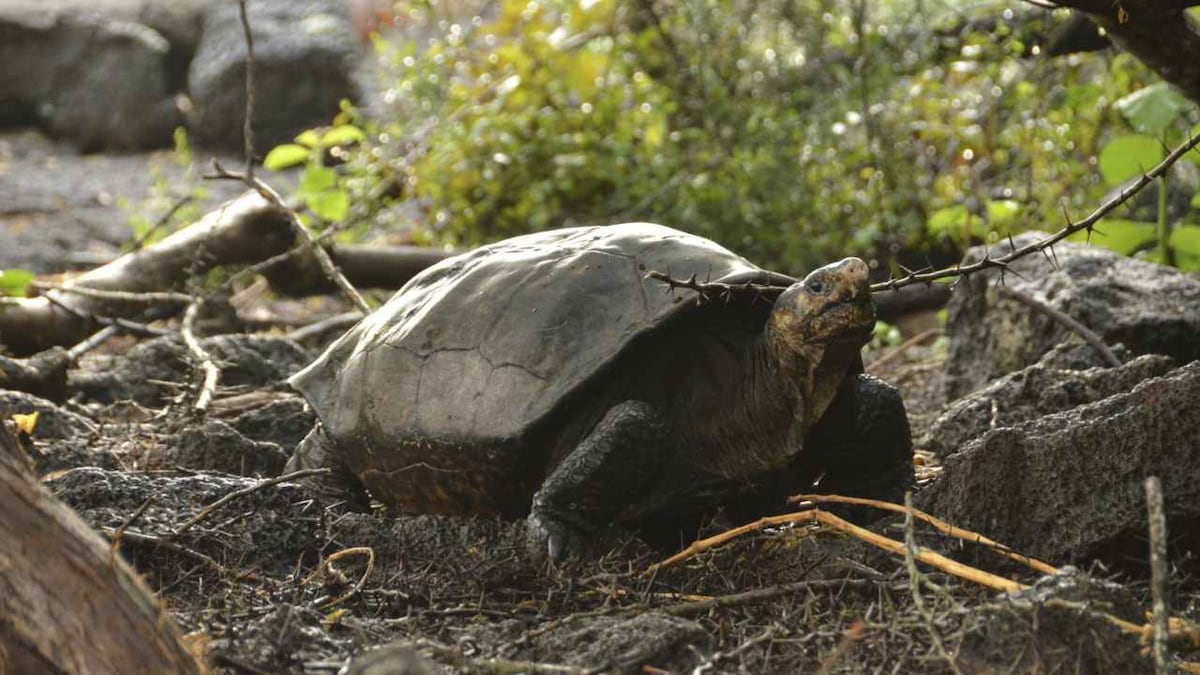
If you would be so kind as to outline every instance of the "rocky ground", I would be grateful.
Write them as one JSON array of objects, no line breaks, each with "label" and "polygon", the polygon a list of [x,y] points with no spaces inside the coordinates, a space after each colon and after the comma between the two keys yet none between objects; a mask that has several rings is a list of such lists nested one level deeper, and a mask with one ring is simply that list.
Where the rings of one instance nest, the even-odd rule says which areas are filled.
[{"label": "rocky ground", "polygon": [[[0,387],[0,418],[40,413],[24,445],[44,485],[108,539],[147,581],[215,673],[630,672],[1155,672],[1139,632],[1150,604],[1144,478],[1161,479],[1170,535],[1170,608],[1175,617],[1200,623],[1200,279],[1086,247],[1061,245],[1054,260],[1026,257],[1005,279],[979,274],[956,287],[942,336],[868,352],[868,369],[902,388],[919,454],[915,506],[1050,564],[1038,569],[893,513],[874,523],[872,532],[929,549],[1027,588],[1006,593],[809,524],[764,528],[665,568],[653,565],[670,555],[617,531],[597,533],[593,558],[552,569],[525,556],[523,523],[342,511],[293,482],[269,482],[313,423],[312,414],[284,380],[318,354],[331,333],[288,334],[291,328],[344,310],[341,300],[285,301],[252,284],[233,305],[240,320],[201,340],[221,368],[221,386],[207,415],[192,412],[201,377],[180,338],[176,318],[154,322],[166,338],[113,337],[83,356],[48,398]],[[136,238],[130,219],[152,224],[172,211],[181,223],[241,191],[235,184],[200,182],[209,155],[187,158],[165,150],[81,155],[78,146],[162,147],[163,118],[133,124],[119,115],[81,124],[56,97],[97,88],[78,65],[66,62],[45,76],[0,81],[45,128],[76,132],[71,146],[23,128],[0,133],[0,269],[18,267],[49,275],[92,267],[115,257]],[[169,122],[186,112],[199,135],[236,152],[240,138],[225,109],[240,108],[226,74],[240,67],[228,15],[208,46],[195,18],[213,2],[179,3],[180,17],[141,16],[154,2],[115,2],[164,37],[124,41],[166,101],[186,79],[192,100],[185,110],[159,106]],[[26,13],[0,17],[3,49],[61,39]],[[354,35],[339,28],[334,43],[263,43],[264,54],[354,53]],[[67,27],[103,46],[127,29],[89,19]],[[1061,322],[1058,312],[1089,326],[1116,354],[1107,359]],[[1193,635],[1172,646],[1177,664],[1200,661],[1200,641]],[[322,103],[315,119],[279,121],[278,134],[329,119]],[[293,22],[282,13],[255,24],[290,36]],[[223,54],[189,69],[180,55],[206,49]],[[327,15],[341,3],[309,3]],[[52,4],[73,17],[73,0]],[[718,533],[727,525],[717,518],[704,534]],[[96,78],[113,72],[97,59]],[[329,78],[344,83],[350,65]],[[905,324],[931,326],[929,315]]]},{"label": "rocky ground", "polygon": [[[1029,258],[1006,287],[1040,297],[1098,330],[1123,364],[1113,367],[1050,316],[1014,301],[992,280],[972,278],[952,298],[945,337],[932,344],[881,348],[868,354],[869,368],[903,389],[921,461],[917,506],[1062,568],[1050,576],[893,514],[871,529],[898,541],[910,534],[919,544],[1031,588],[1003,594],[844,536],[802,525],[764,529],[657,571],[652,565],[669,555],[618,532],[598,533],[595,559],[550,569],[525,557],[522,523],[341,511],[292,482],[267,484],[314,421],[311,413],[283,381],[315,355],[323,343],[291,340],[280,330],[255,330],[203,338],[222,369],[222,386],[207,416],[190,412],[199,377],[179,337],[112,339],[69,371],[66,396],[54,402],[16,391],[0,391],[0,417],[40,411],[26,447],[48,488],[107,537],[119,536],[120,552],[146,579],[217,672],[976,672],[1153,672],[1140,638],[1119,626],[1142,625],[1149,605],[1143,477],[1154,473],[1163,480],[1172,539],[1171,606],[1177,616],[1200,621],[1200,585],[1196,583],[1200,448],[1200,280],[1084,247],[1063,246],[1057,270]],[[9,254],[12,263],[44,271],[72,264],[66,256],[94,237],[77,229],[78,208],[68,198]],[[88,163],[147,161],[131,157],[62,162],[64,181]],[[129,234],[114,224],[101,254],[111,254]],[[79,196],[94,184],[85,179],[48,188]],[[1198,645],[1180,645],[1175,658],[1200,660]],[[203,507],[240,490],[246,493],[210,512]],[[19,191],[35,204],[35,183]]]}]

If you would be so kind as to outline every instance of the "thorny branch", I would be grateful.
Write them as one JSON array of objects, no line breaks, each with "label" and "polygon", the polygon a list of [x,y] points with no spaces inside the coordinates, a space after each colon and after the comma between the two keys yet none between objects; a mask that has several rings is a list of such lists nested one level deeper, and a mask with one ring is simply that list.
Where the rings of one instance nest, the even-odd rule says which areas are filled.
[{"label": "thorny branch", "polygon": [[[1200,145],[1200,132],[1177,147],[1156,166],[1102,204],[1085,218],[1076,222],[1067,221],[1067,225],[1056,232],[1039,240],[1018,248],[1009,237],[1013,250],[1001,256],[992,257],[985,251],[983,259],[936,270],[912,270],[901,276],[870,285],[872,293],[896,290],[914,284],[931,284],[935,281],[959,277],[963,278],[988,269],[999,269],[1002,273],[1007,272],[1011,263],[1032,253],[1052,251],[1052,247],[1072,234],[1085,231],[1090,235],[1099,221],[1162,176],[1185,155]],[[775,294],[782,290],[781,286],[770,284],[728,284],[717,282],[698,282],[695,275],[687,279],[674,278],[668,273],[650,271],[644,276],[666,283],[671,289],[682,288],[697,292],[702,300],[720,299],[727,300],[740,293]]]}]

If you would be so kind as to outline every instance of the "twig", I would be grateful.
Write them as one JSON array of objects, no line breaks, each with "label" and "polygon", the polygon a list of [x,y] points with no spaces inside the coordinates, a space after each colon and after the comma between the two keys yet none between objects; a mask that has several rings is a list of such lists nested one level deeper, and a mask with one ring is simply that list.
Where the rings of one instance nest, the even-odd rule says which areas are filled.
[{"label": "twig", "polygon": [[916,559],[919,550],[915,540],[914,526],[911,492],[906,492],[904,508],[905,512],[904,531],[905,544],[904,549],[905,567],[908,574],[910,594],[914,605],[924,624],[934,646],[939,655],[956,675],[962,674],[955,660],[947,651],[939,633],[934,625],[932,614],[925,605],[920,590],[920,573],[916,566]]},{"label": "twig", "polygon": [[887,364],[896,359],[910,349],[933,337],[941,336],[945,331],[941,328],[933,328],[922,332],[897,346],[884,355],[868,364],[869,371],[877,372]]},{"label": "twig", "polygon": [[254,68],[255,56],[251,26],[249,21],[246,0],[238,0],[239,10],[239,18],[242,26],[247,52],[245,62],[245,90],[246,100],[244,113],[243,132],[245,168],[245,174],[249,179],[254,179],[254,154],[253,119],[255,108]]},{"label": "twig", "polygon": [[1150,476],[1144,481],[1148,513],[1150,554],[1153,635],[1152,652],[1154,658],[1156,675],[1169,675],[1172,671],[1169,641],[1169,619],[1167,553],[1167,533],[1161,482],[1157,476]]},{"label": "twig", "polygon": [[101,344],[120,333],[122,329],[113,325],[109,325],[87,338],[79,342],[67,350],[67,356],[71,363],[75,363],[86,353],[96,348]]},{"label": "twig", "polygon": [[316,238],[301,221],[295,210],[289,207],[275,190],[254,175],[227,171],[219,162],[213,159],[214,174],[204,178],[209,179],[222,179],[239,180],[256,191],[271,204],[281,209],[294,230],[309,246],[326,276],[331,279],[358,310],[365,315],[370,312],[370,308],[363,298],[332,261],[327,251],[316,243]]},{"label": "twig", "polygon": [[192,202],[195,198],[193,194],[187,194],[176,200],[172,206],[153,224],[134,241],[130,244],[129,251],[136,251],[141,250],[151,236],[166,225],[182,207]]},{"label": "twig", "polygon": [[307,583],[323,570],[327,570],[332,574],[341,575],[333,566],[333,563],[342,558],[357,555],[366,555],[367,559],[366,568],[357,583],[349,590],[336,598],[317,604],[322,608],[327,608],[341,603],[360,592],[374,569],[375,561],[375,554],[373,549],[365,546],[342,549],[329,556],[304,582]]},{"label": "twig", "polygon": [[853,646],[862,636],[865,631],[866,625],[863,621],[857,620],[847,629],[832,652],[823,661],[818,671],[818,675],[828,675],[845,656]]},{"label": "twig", "polygon": [[208,410],[220,379],[220,371],[210,355],[199,343],[194,332],[196,320],[204,300],[196,297],[188,306],[183,318],[180,333],[189,351],[197,362],[204,375],[200,392],[193,406],[194,411],[202,414]]},{"label": "twig", "polygon": [[1008,547],[981,534],[954,526],[946,522],[918,509],[909,509],[901,505],[878,500],[838,495],[800,494],[788,498],[788,503],[798,504],[802,502],[825,503],[837,503],[866,506],[908,515],[908,513],[930,525],[945,535],[987,547],[999,555],[1024,564],[1040,573],[1050,575],[1060,573],[1057,568],[1042,561],[1017,552]]},{"label": "twig", "polygon": [[109,565],[110,569],[115,568],[117,555],[119,551],[121,539],[126,530],[141,517],[154,501],[154,496],[151,495],[126,519],[115,530],[111,536],[111,542],[109,552]]},{"label": "twig", "polygon": [[866,587],[870,582],[860,579],[820,579],[794,582],[717,597],[661,607],[659,611],[676,616],[687,616],[703,613],[713,609],[743,605],[788,594],[799,590],[853,587]]},{"label": "twig", "polygon": [[965,276],[990,268],[1005,270],[1010,263],[1031,253],[1043,251],[1076,232],[1091,231],[1099,220],[1126,202],[1165,173],[1181,158],[1200,144],[1200,132],[1180,145],[1157,165],[1104,203],[1083,219],[1074,223],[1069,222],[1066,226],[1054,233],[1037,241],[1013,250],[1002,256],[994,258],[987,256],[976,262],[928,272],[913,272],[902,277],[871,285],[871,292],[895,289],[917,283],[930,283],[940,279]]},{"label": "twig", "polygon": [[[189,557],[207,566],[220,575],[227,575],[229,571],[222,565],[211,557],[165,538],[128,530],[120,533],[121,540],[137,544],[150,545],[163,548]],[[100,528],[109,538],[114,537],[118,534],[115,528]]]},{"label": "twig", "polygon": [[1108,346],[1101,337],[1086,326],[1065,313],[1030,295],[1009,287],[999,287],[999,293],[1048,316],[1078,335],[1098,352],[1110,367],[1118,367],[1122,365],[1121,361]]},{"label": "twig", "polygon": [[[994,258],[986,254],[978,261],[935,270],[918,270],[870,285],[871,293],[895,290],[913,284],[930,284],[937,280],[967,276],[988,269],[1008,270],[1011,263],[1031,253],[1053,251],[1053,245],[1080,231],[1092,231],[1098,221],[1133,197],[1165,173],[1188,152],[1200,145],[1200,132],[1179,146],[1155,167],[1102,204],[1085,218],[1073,223],[1068,219],[1067,225],[1056,232],[1036,241]],[[733,294],[750,290],[764,294],[777,293],[785,287],[772,284],[760,285],[732,285],[716,282],[700,283],[694,276],[689,279],[677,279],[661,272],[651,271],[646,277],[668,283],[672,288],[681,287],[696,291],[704,301],[715,297],[726,299]]]},{"label": "twig", "polygon": [[656,280],[667,284],[670,290],[678,288],[683,288],[697,292],[699,300],[704,301],[716,299],[725,301],[743,293],[753,293],[765,296],[776,296],[787,286],[748,282],[736,284],[729,284],[721,282],[699,282],[695,274],[686,279],[676,278],[667,273],[656,271],[650,271],[645,274],[645,278]]},{"label": "twig", "polygon": [[258,481],[252,485],[230,492],[202,509],[191,519],[175,530],[174,535],[178,535],[186,531],[210,516],[215,511],[238,498],[251,494],[261,489],[277,484],[311,476],[328,474],[330,469],[324,467],[320,468],[305,469]]},{"label": "twig", "polygon": [[362,315],[357,312],[347,312],[328,317],[292,330],[286,335],[287,339],[298,342],[302,342],[330,331],[347,328],[362,319]]},{"label": "twig", "polygon": [[[813,509],[808,511],[765,517],[759,520],[692,543],[688,548],[648,568],[647,574],[662,567],[672,566],[697,554],[722,544],[742,534],[788,523],[822,525],[849,535],[894,554],[903,555],[905,548],[904,544],[856,525],[821,509]],[[917,560],[950,574],[1001,592],[1012,592],[1025,590],[1028,586],[955,561],[940,554],[926,549],[919,549],[916,553]]]},{"label": "twig", "polygon": [[172,292],[134,292],[98,289],[81,286],[49,284],[42,282],[34,282],[31,286],[39,290],[52,291],[78,295],[94,299],[136,303],[157,304],[189,304],[193,298],[188,294]]}]

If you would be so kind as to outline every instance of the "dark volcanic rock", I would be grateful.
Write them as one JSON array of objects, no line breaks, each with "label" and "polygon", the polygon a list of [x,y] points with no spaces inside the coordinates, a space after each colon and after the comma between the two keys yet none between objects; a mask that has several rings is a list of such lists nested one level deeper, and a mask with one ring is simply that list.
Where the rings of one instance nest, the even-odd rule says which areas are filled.
[{"label": "dark volcanic rock", "polygon": [[[131,529],[146,535],[169,535],[201,509],[229,493],[256,484],[249,478],[210,475],[170,476],[81,468],[70,470],[46,482],[47,487],[95,528],[115,528],[121,526],[147,499],[154,499]],[[293,570],[299,557],[322,545],[317,517],[309,517],[300,504],[312,498],[299,485],[284,483],[256,489],[212,514],[211,518],[173,540],[208,555],[225,565],[246,565],[286,575]],[[123,542],[122,551],[140,572],[157,571],[164,579],[187,574],[196,561],[153,545],[143,546],[134,541]],[[220,523],[220,532],[205,531]]]},{"label": "dark volcanic rock", "polygon": [[[262,0],[248,4],[255,49],[255,101],[254,126],[257,147],[265,149],[289,141],[302,130],[327,123],[338,113],[340,100],[359,97],[354,75],[363,54],[363,48],[353,32],[346,5],[342,0]],[[236,3],[220,3],[206,17],[203,36],[189,74],[190,93],[194,108],[190,121],[200,140],[210,146],[241,150],[245,102],[245,43]]]},{"label": "dark volcanic rock", "polygon": [[162,35],[147,26],[88,12],[56,13],[38,5],[15,4],[0,9],[0,123],[40,122],[54,135],[67,138],[83,149],[132,149],[168,145],[173,128],[182,121],[172,97],[168,64],[169,45]]},{"label": "dark volcanic rock", "polygon": [[[160,406],[193,382],[194,372],[183,340],[175,335],[143,342],[119,358],[108,368],[100,368],[93,372],[73,372],[68,383],[72,389],[94,400],[107,403],[122,400],[131,400],[145,406]],[[204,338],[200,342],[221,368],[221,387],[276,387],[309,362],[310,356],[290,339],[272,336],[233,334]]]},{"label": "dark volcanic rock", "polygon": [[1022,552],[1053,562],[1097,558],[1112,562],[1146,559],[1143,480],[1154,474],[1163,481],[1169,529],[1178,552],[1195,551],[1200,541],[1200,483],[1196,479],[1196,468],[1200,463],[1200,361],[1195,361],[1159,377],[1146,380],[1131,391],[1011,427],[992,431],[970,442],[946,460],[943,477],[919,496],[924,508],[954,524],[983,533]]},{"label": "dark volcanic rock", "polygon": [[1138,637],[1124,632],[1101,614],[1106,614],[1139,625],[1144,622],[1141,608],[1128,591],[1118,585],[1088,578],[1068,566],[1058,575],[1045,577],[1025,592],[1001,597],[992,603],[970,610],[975,628],[967,631],[958,653],[960,664],[970,667],[967,672],[1086,673],[1119,675],[1154,672],[1153,662],[1142,654]]},{"label": "dark volcanic rock", "polygon": [[251,441],[226,423],[210,420],[199,426],[190,427],[182,432],[169,454],[172,464],[189,469],[219,471],[230,474],[249,476],[262,476],[279,475],[289,455],[276,443]]},{"label": "dark volcanic rock", "polygon": [[[1032,296],[1069,315],[1103,337],[1108,344],[1122,343],[1134,354],[1156,353],[1170,355],[1182,364],[1200,357],[1200,277],[1161,266],[1125,257],[1102,248],[1062,242],[1054,247],[1058,268],[1042,255],[1029,255],[1013,263],[1004,283],[1010,288]],[[958,285],[950,301],[946,330],[950,343],[946,382],[948,398],[955,399],[1001,376],[1035,363],[1043,354],[1072,334],[1054,319],[1004,295],[997,286],[998,271],[973,275]],[[1040,233],[1029,233],[1015,239],[1017,247],[1028,243]],[[1010,250],[1007,243],[990,249],[994,258]],[[973,249],[967,260],[980,256],[982,249]]]},{"label": "dark volcanic rock", "polygon": [[315,415],[299,395],[271,402],[266,405],[244,412],[231,421],[230,425],[243,435],[255,441],[275,443],[290,453],[295,447],[312,429],[316,421]]},{"label": "dark volcanic rock", "polygon": [[1144,379],[1161,375],[1172,368],[1170,357],[1155,355],[1144,355],[1118,368],[1093,368],[1085,370],[1063,370],[1049,366],[1060,359],[1061,350],[1056,349],[1036,364],[1006,376],[954,402],[936,420],[918,446],[943,456],[955,453],[968,442],[993,429],[1015,426],[1022,423],[1131,390]]}]

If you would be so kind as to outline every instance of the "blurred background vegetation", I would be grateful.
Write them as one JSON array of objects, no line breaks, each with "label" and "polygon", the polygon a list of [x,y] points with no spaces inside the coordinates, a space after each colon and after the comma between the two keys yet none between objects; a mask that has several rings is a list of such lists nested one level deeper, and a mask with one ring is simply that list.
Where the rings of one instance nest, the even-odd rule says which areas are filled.
[{"label": "blurred background vegetation", "polygon": [[[1130,55],[1109,50],[1054,56],[1072,15],[1017,2],[976,3],[953,0],[507,0],[476,5],[443,1],[399,4],[396,37],[376,41],[384,62],[384,106],[368,118],[348,108],[325,134],[341,133],[335,144],[313,136],[268,158],[268,167],[306,164],[302,193],[316,217],[401,233],[418,242],[466,247],[525,232],[562,226],[649,219],[710,237],[764,266],[794,274],[850,253],[868,257],[883,275],[899,261],[910,265],[956,258],[964,247],[1030,229],[1056,230],[1067,217],[1081,218],[1113,190],[1150,167],[1200,123],[1196,108]],[[1102,225],[1094,241],[1126,253],[1200,270],[1200,203],[1195,153],[1144,199]]]}]

